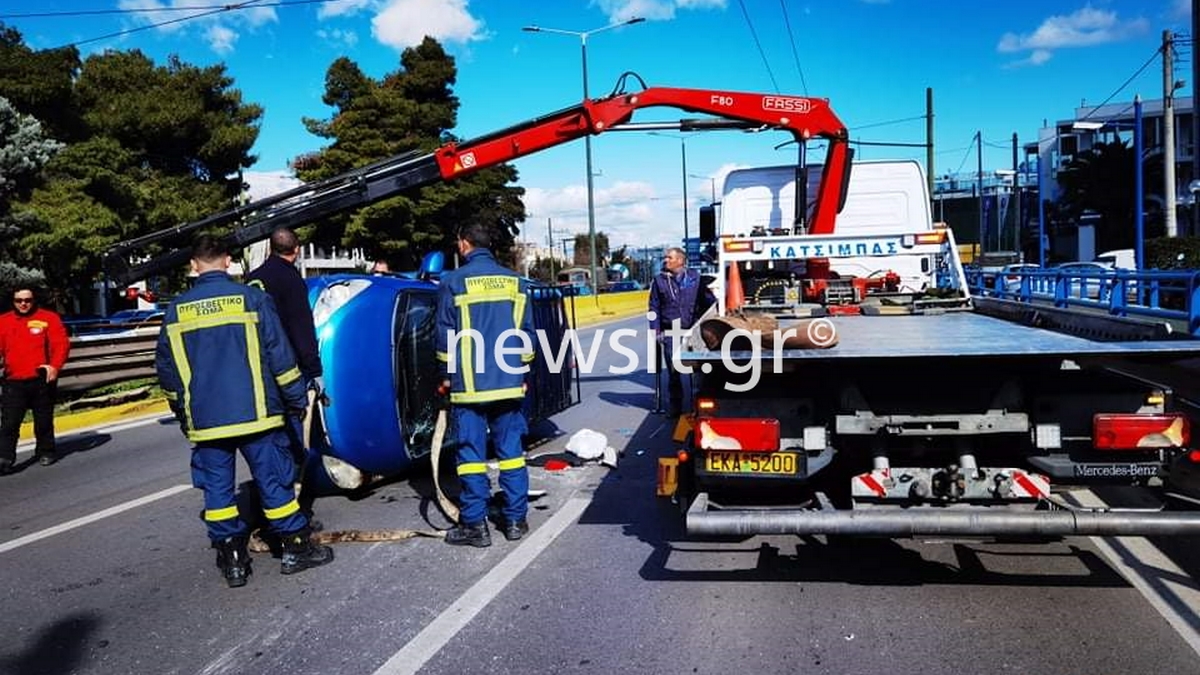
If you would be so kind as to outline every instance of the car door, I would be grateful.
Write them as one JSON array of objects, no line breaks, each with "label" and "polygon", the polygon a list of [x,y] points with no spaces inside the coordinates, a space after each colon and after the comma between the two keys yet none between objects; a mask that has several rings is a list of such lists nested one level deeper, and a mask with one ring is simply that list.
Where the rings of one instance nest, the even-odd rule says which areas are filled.
[{"label": "car door", "polygon": [[437,402],[434,393],[441,382],[441,367],[435,358],[436,292],[424,289],[411,289],[403,292],[399,299],[394,328],[394,358],[401,427],[407,453],[412,458],[428,456],[437,414]]}]

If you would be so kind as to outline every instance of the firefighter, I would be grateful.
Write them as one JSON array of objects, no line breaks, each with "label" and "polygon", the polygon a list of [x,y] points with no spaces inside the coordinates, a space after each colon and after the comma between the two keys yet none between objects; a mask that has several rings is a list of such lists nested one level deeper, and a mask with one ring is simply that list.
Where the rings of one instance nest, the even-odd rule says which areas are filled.
[{"label": "firefighter", "polygon": [[498,457],[500,486],[504,495],[502,530],[506,540],[516,541],[527,532],[528,480],[522,437],[528,431],[522,407],[525,391],[524,373],[534,358],[531,312],[527,311],[527,281],[498,263],[489,249],[491,242],[488,230],[477,222],[460,227],[457,237],[458,252],[465,262],[462,267],[442,275],[439,286],[436,339],[438,361],[447,364],[447,376],[441,388],[449,393],[454,424],[458,435],[457,470],[461,486],[459,523],[445,534],[447,544],[486,547],[492,544],[486,518],[491,486],[486,465],[489,431]]},{"label": "firefighter", "polygon": [[204,490],[204,519],[213,548],[217,548],[217,563],[229,587],[244,586],[251,572],[246,525],[240,517],[235,496],[236,451],[240,450],[259,488],[261,503],[273,531],[279,535],[282,547],[281,573],[291,574],[333,561],[333,550],[311,541],[308,519],[301,510],[292,488],[293,465],[284,426],[286,415],[303,416],[307,402],[301,375],[270,297],[258,289],[239,284],[226,273],[231,260],[226,245],[219,238],[201,234],[193,245],[191,265],[197,276],[193,287],[178,297],[166,311],[156,350],[156,369],[163,390],[187,438],[194,444],[191,462],[194,485]]}]

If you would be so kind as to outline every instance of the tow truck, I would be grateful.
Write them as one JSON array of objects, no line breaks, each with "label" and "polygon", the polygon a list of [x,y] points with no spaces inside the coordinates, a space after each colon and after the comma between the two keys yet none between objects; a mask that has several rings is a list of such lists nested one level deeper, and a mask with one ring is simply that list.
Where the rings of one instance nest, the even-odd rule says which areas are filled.
[{"label": "tow truck", "polygon": [[[1197,461],[1189,414],[1166,378],[1148,379],[1139,373],[1182,374],[1171,365],[1200,353],[1200,339],[1170,322],[1118,315],[1081,300],[1075,305],[974,293],[961,262],[952,230],[932,223],[924,175],[915,164],[884,163],[892,175],[906,176],[907,183],[856,192],[852,177],[846,207],[832,231],[810,218],[796,180],[782,185],[764,168],[760,185],[727,182],[715,244],[717,256],[716,304],[681,339],[680,362],[697,374],[695,410],[676,435],[683,445],[661,474],[677,479],[674,498],[684,511],[689,536],[776,534],[903,537],[1054,537],[1074,535],[1178,535],[1198,532],[1200,513],[1082,508],[1072,494],[1075,488],[1103,485],[1160,485],[1172,464]],[[920,204],[918,215],[903,219],[901,210],[879,206]],[[761,209],[741,193],[758,189]]]}]

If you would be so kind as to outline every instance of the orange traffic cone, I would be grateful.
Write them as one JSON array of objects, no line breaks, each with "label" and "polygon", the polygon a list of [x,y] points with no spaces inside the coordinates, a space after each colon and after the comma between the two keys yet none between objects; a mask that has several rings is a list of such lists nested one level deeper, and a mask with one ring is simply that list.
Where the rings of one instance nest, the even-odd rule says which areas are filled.
[{"label": "orange traffic cone", "polygon": [[731,262],[728,274],[726,295],[725,302],[727,313],[740,311],[745,301],[744,291],[740,275],[739,263],[735,262]]}]

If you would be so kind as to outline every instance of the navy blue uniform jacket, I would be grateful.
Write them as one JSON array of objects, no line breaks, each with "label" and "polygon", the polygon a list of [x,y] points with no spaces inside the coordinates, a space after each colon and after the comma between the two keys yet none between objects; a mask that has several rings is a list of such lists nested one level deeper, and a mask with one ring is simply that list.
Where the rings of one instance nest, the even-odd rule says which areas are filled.
[{"label": "navy blue uniform jacket", "polygon": [[296,356],[301,373],[309,382],[323,374],[319,353],[312,312],[308,300],[308,289],[298,269],[292,264],[276,255],[271,255],[264,263],[247,275],[247,282],[264,290],[272,297],[282,325]]},{"label": "navy blue uniform jacket", "polygon": [[[476,249],[468,253],[464,266],[440,276],[435,340],[437,360],[447,364],[453,356],[455,369],[447,375],[451,381],[450,402],[460,404],[476,404],[524,397],[524,372],[534,359],[536,337],[533,333],[532,316],[527,307],[528,281],[500,265],[488,249]],[[522,332],[529,339],[523,343],[517,334]]]},{"label": "navy blue uniform jacket", "polygon": [[208,271],[198,277],[193,288],[180,295],[166,310],[157,343],[155,364],[160,384],[186,435],[194,443],[237,437],[283,427],[286,409],[303,409],[307,404],[304,385],[270,297],[260,290],[238,283],[222,271]]}]

